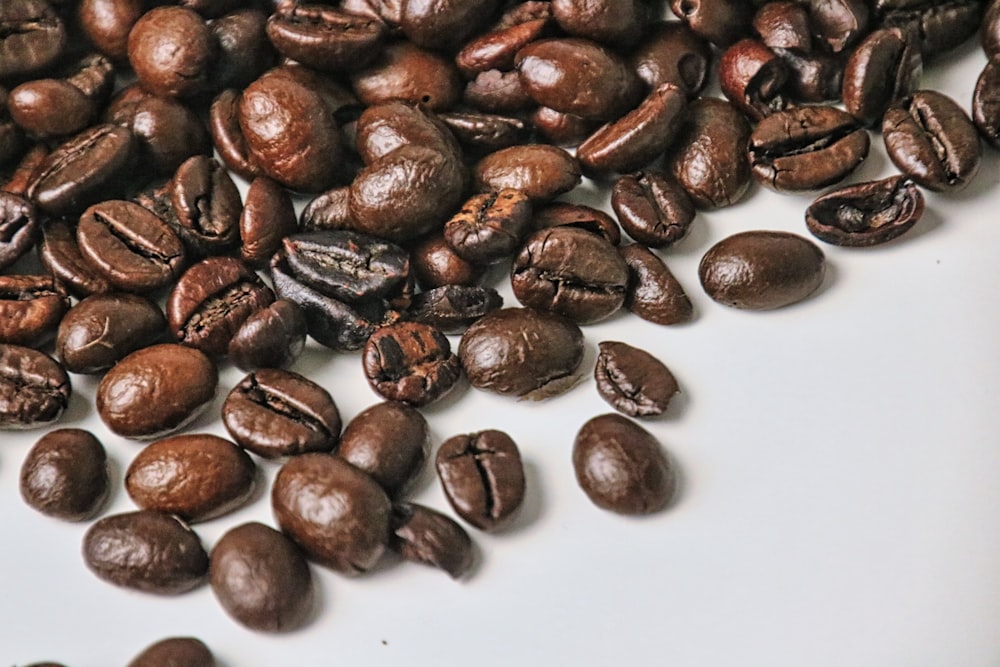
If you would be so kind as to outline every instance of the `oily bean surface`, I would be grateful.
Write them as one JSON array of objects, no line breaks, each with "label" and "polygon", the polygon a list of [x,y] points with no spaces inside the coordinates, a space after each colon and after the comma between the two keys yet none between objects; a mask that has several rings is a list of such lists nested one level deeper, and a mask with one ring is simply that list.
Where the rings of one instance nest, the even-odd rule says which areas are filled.
[{"label": "oily bean surface", "polygon": [[337,455],[368,474],[383,487],[390,497],[399,497],[413,482],[423,466],[429,452],[429,428],[425,418],[418,410],[399,401],[385,401],[367,408],[353,418],[345,428],[337,448]]},{"label": "oily bean surface", "polygon": [[75,373],[95,374],[108,369],[130,353],[153,342],[157,342],[166,332],[166,319],[158,305],[142,296],[124,293],[94,294],[80,301],[67,312],[60,323],[56,339],[56,352],[66,369]]},{"label": "oily bean surface", "polygon": [[58,362],[46,354],[31,348],[9,344],[0,344],[0,430],[37,428],[48,425],[58,420],[67,408],[72,391],[69,375]]},{"label": "oily bean surface", "polygon": [[899,175],[884,179],[847,186],[825,194],[817,199],[807,208],[805,216],[807,227],[812,234],[821,240],[834,245],[857,247],[875,245],[887,242],[905,233],[919,220],[924,210],[924,197],[913,181],[903,176]]},{"label": "oily bean surface", "polygon": [[20,493],[26,503],[43,514],[70,521],[83,521],[91,518],[99,512],[108,495],[110,486],[106,452],[100,441],[91,433],[82,429],[64,428],[48,432],[35,443],[23,461],[20,473]]},{"label": "oily bean surface", "polygon": [[368,340],[363,351],[362,362],[365,374],[371,387],[381,396],[389,400],[397,400],[416,407],[424,406],[440,399],[452,389],[461,374],[461,364],[458,357],[452,353],[449,341],[443,334],[432,326],[415,322],[399,322],[378,329]]}]

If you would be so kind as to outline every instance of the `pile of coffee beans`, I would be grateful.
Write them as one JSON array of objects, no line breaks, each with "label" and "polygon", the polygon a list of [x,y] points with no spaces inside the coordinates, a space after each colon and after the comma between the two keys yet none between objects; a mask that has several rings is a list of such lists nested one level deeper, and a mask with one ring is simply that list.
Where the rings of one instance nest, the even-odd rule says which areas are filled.
[{"label": "pile of coffee beans", "polygon": [[[456,385],[534,401],[563,394],[586,376],[584,327],[629,313],[666,327],[691,321],[694,307],[661,252],[685,238],[703,211],[736,205],[759,185],[778,192],[823,192],[804,212],[804,230],[823,243],[851,247],[885,243],[909,231],[925,210],[922,190],[956,192],[975,179],[982,157],[981,139],[1000,145],[1000,0],[756,0],[673,0],[669,21],[657,0],[436,2],[253,0],[3,0],[0,20],[0,429],[40,429],[58,423],[73,405],[75,376],[95,376],[96,412],[110,436],[149,443],[121,467],[135,511],[99,516],[112,489],[101,435],[68,426],[44,433],[22,461],[21,492],[28,505],[49,516],[91,523],[83,540],[83,559],[96,577],[130,589],[175,596],[208,583],[225,612],[251,630],[293,631],[313,618],[312,562],[351,576],[372,570],[391,552],[461,578],[471,571],[477,551],[465,526],[502,533],[530,495],[520,446],[505,431],[487,428],[433,442],[422,408],[446,406]],[[571,467],[585,496],[600,508],[628,516],[662,511],[677,495],[679,471],[659,441],[633,419],[663,415],[681,386],[661,360],[625,341],[602,341],[593,371],[597,391],[616,411],[575,424]],[[762,229],[715,239],[702,258],[697,277],[706,294],[720,305],[768,311],[808,299],[824,282],[827,258],[808,236]],[[342,422],[334,387],[321,386],[296,361],[313,343],[333,353],[355,353],[378,403]],[[920,87],[921,69],[978,34],[990,59],[969,105]],[[207,549],[192,525],[224,516],[264,495],[270,500],[275,526],[242,522]],[[455,516],[406,498],[430,459]],[[884,180],[843,185],[879,141],[900,173]],[[583,179],[609,191],[612,214],[573,199]],[[206,411],[222,391],[225,438],[205,432]],[[248,374],[234,386],[220,386],[220,372],[234,366]],[[500,289],[507,280],[518,305],[505,304]],[[276,459],[272,485],[261,468]],[[724,98],[707,93],[716,79]],[[183,664],[213,664],[203,655]]]}]

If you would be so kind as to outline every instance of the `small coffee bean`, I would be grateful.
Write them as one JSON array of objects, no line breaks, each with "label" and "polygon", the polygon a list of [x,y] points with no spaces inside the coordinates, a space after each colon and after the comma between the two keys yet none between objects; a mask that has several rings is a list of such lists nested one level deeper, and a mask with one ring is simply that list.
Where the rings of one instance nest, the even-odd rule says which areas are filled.
[{"label": "small coffee bean", "polygon": [[239,216],[240,257],[247,265],[258,269],[265,268],[269,259],[281,246],[282,239],[296,232],[298,227],[292,200],[287,191],[275,181],[266,177],[258,177],[251,181],[246,191],[246,196],[242,211]]},{"label": "small coffee bean", "polygon": [[413,272],[418,284],[427,290],[448,285],[460,285],[471,286],[477,284],[486,270],[485,266],[473,264],[460,257],[442,235],[434,234],[417,243],[411,251],[411,261]]},{"label": "small coffee bean", "polygon": [[20,472],[20,495],[30,507],[46,515],[70,521],[82,521],[94,517],[100,510],[109,493],[109,476],[105,448],[91,432],[79,429],[66,428],[50,431],[38,440],[25,457]]},{"label": "small coffee bean", "polygon": [[845,109],[864,125],[871,126],[880,122],[884,113],[892,102],[909,94],[916,89],[923,67],[919,47],[912,43],[907,34],[898,28],[887,28],[872,32],[854,49],[845,66],[843,80],[843,98]]},{"label": "small coffee bean", "polygon": [[920,219],[924,209],[924,197],[913,181],[903,176],[895,176],[880,180],[856,184],[827,193],[815,200],[808,208],[805,215],[807,227],[812,234],[821,240],[834,245],[855,247],[868,246],[884,243],[905,233]]},{"label": "small coffee bean", "polygon": [[[349,202],[350,186],[338,186],[318,195],[309,202],[302,211],[299,221],[299,228],[305,232],[350,229],[353,225],[350,215]],[[249,190],[248,193],[248,200],[245,206],[249,204]]]},{"label": "small coffee bean", "polygon": [[662,247],[672,245],[686,236],[696,215],[694,203],[683,187],[665,173],[652,169],[621,176],[612,186],[611,205],[622,227],[632,238],[649,247]]},{"label": "small coffee bean", "polygon": [[667,507],[677,493],[677,472],[660,444],[653,435],[634,422],[620,415],[611,413],[592,418],[583,425],[577,434],[573,447],[572,460],[578,484],[592,502],[600,508],[624,515],[639,515],[657,512]]},{"label": "small coffee bean", "polygon": [[276,49],[285,57],[322,71],[340,71],[364,67],[374,59],[381,51],[386,34],[386,25],[381,21],[335,8],[316,4],[296,4],[280,5],[267,21],[267,36]]},{"label": "small coffee bean", "polygon": [[704,254],[699,266],[699,278],[706,293],[715,301],[732,307],[749,310],[768,310],[790,305],[806,298],[821,285],[825,271],[825,259],[821,250],[813,243],[798,235],[774,231],[749,231],[732,235],[718,242]]},{"label": "small coffee bean", "polygon": [[290,458],[278,472],[272,487],[272,508],[280,529],[302,548],[308,557],[343,574],[356,575],[371,569],[382,555],[388,543],[389,533],[390,500],[379,484],[368,475],[337,456],[323,453],[310,453]]},{"label": "small coffee bean", "polygon": [[745,38],[729,46],[722,54],[719,64],[720,87],[724,95],[753,121],[758,121],[774,112],[785,108],[788,99],[782,93],[789,76],[788,64],[766,45],[754,38]]},{"label": "small coffee bean", "polygon": [[222,420],[231,437],[242,447],[260,456],[268,459],[311,452],[328,452],[336,446],[341,433],[341,418],[334,400],[325,389],[301,375],[290,371],[264,368],[248,374],[228,395],[222,407]]},{"label": "small coffee bean", "polygon": [[390,497],[398,497],[410,487],[423,467],[429,451],[429,429],[426,420],[419,411],[403,403],[395,401],[386,401],[366,408],[349,422],[344,430],[337,448],[337,455],[369,475],[379,483]]},{"label": "small coffee bean", "polygon": [[600,235],[616,246],[621,242],[621,231],[617,222],[604,211],[585,205],[557,201],[535,208],[532,218],[532,226],[536,231],[553,227],[566,226],[579,228]]},{"label": "small coffee bean", "polygon": [[65,50],[68,40],[66,27],[56,10],[47,0],[8,0],[0,8],[0,78],[6,79],[27,75],[43,69],[56,62]]},{"label": "small coffee bean", "polygon": [[484,154],[513,146],[527,143],[530,137],[530,129],[527,123],[516,117],[492,114],[447,112],[439,115],[441,121],[446,124],[464,148],[474,154]]},{"label": "small coffee bean", "polygon": [[106,516],[92,524],[85,534],[83,542],[83,556],[87,567],[102,580],[121,587],[164,595],[174,595],[190,591],[203,583],[208,572],[209,558],[197,535],[180,519],[169,514],[152,510],[141,510]]},{"label": "small coffee bean", "polygon": [[97,389],[96,406],[98,414],[107,427],[115,434],[134,439],[153,439],[180,429],[200,414],[214,398],[218,382],[218,371],[209,357],[199,350],[182,345],[166,343],[139,349],[123,358],[104,375]]},{"label": "small coffee bean", "polygon": [[451,390],[461,375],[461,365],[457,356],[453,354],[447,338],[434,327],[416,322],[400,322],[377,329],[365,344],[362,359],[365,375],[374,391],[386,399],[400,401],[416,407],[427,405],[441,398]]},{"label": "small coffee bean", "polygon": [[660,257],[641,244],[630,244],[618,247],[618,252],[628,267],[629,277],[624,306],[628,310],[644,320],[663,325],[672,325],[690,321],[693,316],[693,306],[684,289]]},{"label": "small coffee bean", "polygon": [[461,210],[445,223],[443,232],[445,239],[460,257],[470,262],[482,264],[494,263],[514,253],[528,229],[531,216],[531,203],[527,195],[519,190],[506,188],[496,192],[476,195],[466,201]]},{"label": "small coffee bean", "polygon": [[645,351],[617,341],[605,341],[600,343],[594,374],[598,392],[604,400],[617,410],[631,417],[645,417],[663,414],[667,409],[673,396],[680,391],[677,381],[667,367],[657,358]]},{"label": "small coffee bean", "polygon": [[35,243],[39,235],[41,226],[34,207],[28,200],[16,194],[0,191],[0,270],[7,268],[28,251]]},{"label": "small coffee bean", "polygon": [[129,496],[138,507],[173,514],[190,523],[211,519],[231,512],[245,504],[254,490],[256,466],[244,451],[228,440],[207,433],[173,436],[156,441],[144,447],[131,463],[125,474],[124,484]]},{"label": "small coffee bean", "polygon": [[236,366],[246,371],[262,368],[286,368],[296,360],[304,348],[307,327],[304,314],[294,302],[284,299],[280,299],[249,316],[235,333],[228,344],[227,355]]},{"label": "small coffee bean", "polygon": [[67,406],[72,392],[69,377],[63,367],[45,353],[26,347],[8,344],[0,344],[0,430],[37,428],[51,424],[61,417]]},{"label": "small coffee bean", "polygon": [[415,104],[421,104],[433,111],[442,111],[454,107],[459,100],[461,89],[461,80],[456,66],[449,58],[406,41],[397,41],[386,46],[379,57],[369,67],[351,70],[350,79],[356,95],[364,104],[371,106],[395,100],[401,100]]},{"label": "small coffee bean", "polygon": [[239,223],[242,205],[239,192],[227,171],[216,161],[204,155],[194,155],[178,167],[168,188],[173,218],[176,222],[174,229],[193,255],[208,255],[221,254],[235,247],[239,241]]},{"label": "small coffee bean", "polygon": [[461,525],[446,515],[425,506],[414,503],[395,503],[392,508],[392,533],[389,546],[405,560],[425,564],[445,571],[454,579],[462,578],[474,564],[475,554],[471,538]]},{"label": "small coffee bean", "polygon": [[166,320],[158,305],[142,296],[122,293],[95,294],[82,300],[70,309],[59,324],[56,340],[56,352],[66,369],[73,373],[95,374],[107,370],[133,351],[159,341],[166,332]]},{"label": "small coffee bean", "polygon": [[468,41],[456,55],[455,61],[463,76],[472,80],[479,73],[489,70],[509,70],[513,69],[518,51],[545,35],[552,23],[550,4],[534,3],[542,6],[536,11],[518,12],[518,7],[524,7],[531,3],[523,3],[512,10],[488,31]]},{"label": "small coffee bean", "polygon": [[308,621],[313,610],[313,582],[311,570],[300,549],[286,536],[270,527],[256,522],[248,522],[232,528],[221,537],[211,551],[209,573],[210,584],[215,597],[230,616],[246,627],[254,630],[270,632],[287,632],[300,628]]},{"label": "small coffee bean", "polygon": [[407,319],[434,327],[446,334],[461,334],[474,322],[486,314],[502,307],[503,299],[495,289],[485,287],[452,285],[447,285],[415,294],[405,314]]},{"label": "small coffee bean", "polygon": [[712,51],[708,43],[692,31],[686,24],[676,21],[658,21],[647,29],[645,36],[629,57],[630,64],[651,91],[664,83],[671,83],[678,86],[692,99],[705,87],[712,60]]},{"label": "small coffee bean", "polygon": [[218,667],[211,650],[200,640],[193,637],[170,637],[156,642],[147,647],[128,663],[127,667]]},{"label": "small coffee bean", "polygon": [[217,45],[207,24],[195,11],[182,7],[156,7],[143,14],[132,27],[128,39],[128,59],[143,87],[154,94],[165,97],[191,97],[207,90],[210,82],[209,73],[217,51]]},{"label": "small coffee bean", "polygon": [[580,380],[579,369],[583,356],[583,334],[579,327],[566,317],[554,313],[525,308],[504,308],[485,315],[469,327],[460,342],[458,353],[467,377],[474,387],[532,400],[542,400],[565,392]]},{"label": "small coffee bean", "polygon": [[69,299],[62,287],[51,276],[31,275],[0,275],[0,343],[40,347],[52,340],[63,316],[69,308]]},{"label": "small coffee bean", "polygon": [[460,517],[480,530],[493,532],[510,523],[523,503],[525,492],[524,470],[519,450],[508,434],[497,430],[486,430],[475,433],[451,437],[441,444],[436,455],[436,469],[443,489],[450,504]]}]

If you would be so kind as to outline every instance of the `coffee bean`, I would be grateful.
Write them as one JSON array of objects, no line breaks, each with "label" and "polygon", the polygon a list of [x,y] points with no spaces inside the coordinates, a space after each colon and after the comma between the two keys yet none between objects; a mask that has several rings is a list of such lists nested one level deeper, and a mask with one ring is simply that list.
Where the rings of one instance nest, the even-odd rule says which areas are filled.
[{"label": "coffee bean", "polygon": [[250,180],[265,174],[265,170],[258,164],[249,147],[240,122],[240,110],[243,95],[240,91],[230,89],[221,92],[213,101],[209,111],[209,127],[213,143],[223,163],[233,172],[246,180]]},{"label": "coffee bean", "polygon": [[35,428],[48,425],[58,420],[66,409],[71,393],[70,380],[65,370],[53,359],[44,353],[31,348],[8,344],[0,344],[0,430]]},{"label": "coffee bean", "polygon": [[529,118],[530,123],[545,142],[561,147],[567,148],[577,146],[584,142],[588,137],[602,126],[602,120],[588,119],[575,114],[562,112],[546,106],[538,106]]},{"label": "coffee bean", "polygon": [[252,180],[247,189],[242,211],[239,216],[240,257],[247,265],[258,269],[266,267],[268,261],[281,246],[282,239],[294,233],[298,227],[293,203],[286,190],[275,181],[266,177],[259,177]]},{"label": "coffee bean", "polygon": [[622,227],[632,238],[649,247],[662,247],[671,245],[685,237],[695,217],[696,210],[692,199],[680,185],[666,174],[653,168],[620,177],[612,186],[611,205]]},{"label": "coffee bean", "polygon": [[105,448],[91,432],[79,429],[66,428],[49,431],[35,443],[23,461],[20,472],[20,495],[30,507],[46,515],[70,521],[83,521],[91,518],[99,512],[109,493],[109,476]]},{"label": "coffee bean", "polygon": [[580,380],[578,372],[584,353],[582,330],[570,320],[555,313],[538,311],[530,308],[506,308],[489,313],[470,326],[460,341],[458,354],[468,379],[473,387],[533,400],[542,400],[565,392]]},{"label": "coffee bean", "polygon": [[210,584],[215,597],[230,616],[246,627],[254,630],[270,632],[288,632],[299,628],[306,624],[313,610],[314,586],[310,567],[298,547],[286,536],[270,527],[256,522],[248,522],[230,529],[218,541],[211,551],[209,572]]},{"label": "coffee bean", "polygon": [[236,246],[240,237],[239,223],[242,205],[239,192],[227,171],[215,160],[203,155],[196,155],[183,162],[178,168],[168,188],[172,213],[175,222],[174,229],[193,255],[208,255],[221,254]]},{"label": "coffee bean", "polygon": [[658,21],[648,28],[645,36],[629,57],[630,64],[651,91],[666,82],[679,86],[691,99],[702,91],[707,81],[713,54],[708,43],[696,34],[684,23],[676,21]]},{"label": "coffee bean", "polygon": [[43,69],[52,64],[63,54],[68,41],[66,27],[56,11],[47,0],[7,0],[0,9],[0,78],[6,79],[30,74]]},{"label": "coffee bean", "polygon": [[101,55],[89,55],[73,64],[65,73],[65,78],[53,78],[37,79],[23,83],[12,90],[8,98],[7,107],[11,116],[19,125],[33,136],[41,138],[71,135],[85,129],[96,117],[100,107],[106,102],[114,83],[114,67],[108,59]]},{"label": "coffee bean", "polygon": [[62,287],[49,276],[31,275],[0,275],[0,342],[35,347],[41,347],[53,338],[60,321],[69,308],[69,299]]},{"label": "coffee bean", "polygon": [[856,184],[827,193],[815,200],[808,208],[805,215],[807,227],[817,238],[831,244],[850,247],[869,246],[884,243],[906,232],[920,219],[924,209],[924,197],[913,181],[903,176],[895,176],[880,180]]},{"label": "coffee bean", "polygon": [[[353,225],[350,215],[349,202],[350,186],[338,186],[318,195],[309,202],[302,211],[299,221],[299,226],[302,231],[306,232],[350,229]],[[249,192],[247,205],[249,203]]]},{"label": "coffee bean", "polygon": [[231,442],[210,433],[173,436],[158,440],[144,447],[132,461],[125,474],[124,483],[129,496],[139,508],[173,514],[190,523],[211,519],[236,510],[248,501],[254,489],[256,468],[249,455]]},{"label": "coffee bean", "polygon": [[386,25],[381,21],[351,13],[339,8],[297,3],[290,5],[280,5],[267,21],[267,35],[271,42],[282,55],[310,67],[323,71],[338,71],[364,67],[374,59],[381,51],[386,34]]},{"label": "coffee bean", "polygon": [[990,60],[984,67],[978,78],[974,89],[972,103],[972,115],[974,123],[985,141],[990,145],[996,148],[1000,148],[1000,96],[997,92],[1000,88],[1000,61]]},{"label": "coffee bean", "polygon": [[567,226],[579,228],[602,236],[612,244],[617,246],[621,240],[621,231],[618,224],[613,218],[603,211],[586,205],[555,201],[535,209],[532,218],[532,226],[536,231],[552,227]]},{"label": "coffee bean", "polygon": [[442,111],[454,107],[459,100],[461,83],[457,68],[451,60],[438,53],[420,47],[408,41],[397,41],[386,46],[379,57],[370,66],[350,72],[350,80],[357,97],[366,105],[371,106],[395,100],[401,100],[414,104],[421,104],[433,111]]},{"label": "coffee bean", "polygon": [[436,456],[436,469],[443,489],[450,504],[462,519],[483,531],[493,532],[509,524],[523,503],[525,492],[524,470],[519,450],[508,434],[497,430],[486,430],[475,433],[454,436],[441,443]]},{"label": "coffee bean", "polygon": [[671,501],[677,493],[677,472],[656,438],[636,423],[618,414],[606,414],[590,419],[581,427],[574,442],[572,460],[578,484],[592,502],[600,508],[624,515],[641,515],[662,511]]},{"label": "coffee bean", "polygon": [[641,0],[603,0],[595,2],[588,0],[552,0],[552,13],[559,26],[569,34],[594,40],[614,47],[623,44],[633,44],[641,35],[646,24],[652,17],[652,7]]},{"label": "coffee bean", "polygon": [[473,543],[467,532],[453,519],[431,508],[414,503],[395,503],[392,508],[392,533],[389,546],[405,560],[425,564],[445,571],[454,579],[459,579],[471,569],[475,558]]},{"label": "coffee bean", "polygon": [[843,98],[845,109],[866,126],[872,126],[880,122],[884,113],[891,103],[913,92],[916,88],[923,69],[919,47],[911,43],[908,35],[898,28],[888,28],[872,32],[853,51],[845,66],[843,81]]},{"label": "coffee bean", "polygon": [[411,252],[411,262],[414,276],[419,284],[427,290],[448,285],[461,285],[472,286],[478,282],[486,270],[485,266],[471,263],[460,257],[442,235],[436,234],[427,237],[415,245]]},{"label": "coffee bean", "polygon": [[304,348],[307,327],[305,317],[300,307],[287,299],[279,299],[249,316],[235,333],[228,344],[227,355],[234,364],[243,370],[248,371],[260,368],[284,368],[290,366],[298,357]]},{"label": "coffee bean", "polygon": [[463,76],[473,80],[477,74],[490,70],[509,70],[513,69],[518,51],[547,33],[552,24],[551,4],[535,3],[539,8],[526,11],[518,10],[533,3],[523,3],[514,7],[488,31],[468,41],[456,55],[455,61]]},{"label": "coffee bean", "polygon": [[290,371],[264,368],[248,374],[228,395],[222,407],[222,420],[228,432],[240,446],[267,459],[312,452],[329,452],[336,446],[341,433],[341,418],[334,400],[325,389],[301,375]]},{"label": "coffee bean", "polygon": [[217,45],[204,19],[192,10],[182,7],[155,7],[144,14],[134,24],[128,36],[128,59],[139,80],[147,90],[159,96],[185,98],[194,96],[207,90],[210,82],[209,73],[217,52]]},{"label": "coffee bean", "polygon": [[523,191],[533,202],[547,201],[576,187],[581,182],[581,172],[579,162],[565,150],[544,144],[532,144],[508,148],[488,155],[478,162],[474,169],[474,187],[481,192],[515,189]]},{"label": "coffee bean", "polygon": [[990,62],[1000,55],[1000,5],[995,2],[988,2],[985,11],[983,15],[980,28],[980,40],[982,48]]},{"label": "coffee bean", "polygon": [[527,195],[519,190],[506,188],[494,193],[486,193],[473,196],[462,207],[444,226],[444,237],[459,256],[470,262],[485,264],[496,262],[514,253],[527,231],[531,217],[531,204]]},{"label": "coffee bean", "polygon": [[467,83],[462,94],[462,102],[475,110],[486,113],[515,114],[531,109],[535,104],[522,83],[517,70],[508,70],[490,69],[480,73],[472,80]]},{"label": "coffee bean", "polygon": [[465,149],[474,154],[484,154],[528,142],[530,131],[528,124],[516,117],[492,114],[447,112],[439,115],[441,121],[445,123]]},{"label": "coffee bean", "polygon": [[835,54],[844,52],[858,42],[867,32],[871,17],[870,5],[864,0],[809,0],[808,5],[810,25],[817,40]]},{"label": "coffee bean", "polygon": [[471,286],[447,285],[415,294],[405,314],[407,319],[434,327],[446,334],[461,334],[474,322],[486,314],[502,307],[503,299],[497,291],[491,288]]},{"label": "coffee bean", "polygon": [[208,23],[209,27],[218,45],[217,61],[210,74],[211,78],[210,89],[215,90],[246,86],[272,66],[276,58],[276,52],[266,33],[266,26],[269,14],[262,9],[253,7],[239,8],[235,2],[232,11]]},{"label": "coffee bean", "polygon": [[178,517],[152,510],[140,510],[107,516],[92,524],[84,536],[83,553],[85,564],[100,579],[120,587],[164,595],[174,595],[190,591],[203,583],[207,574],[209,563],[208,557],[197,535]]},{"label": "coffee bean", "polygon": [[115,434],[134,439],[152,439],[166,435],[183,427],[200,414],[214,398],[218,381],[218,371],[210,359],[201,351],[185,346],[166,343],[139,349],[123,358],[104,375],[97,389],[96,406],[98,414],[107,427]]},{"label": "coffee bean", "polygon": [[715,301],[736,308],[751,310],[766,310],[786,306],[805,299],[821,285],[825,271],[825,258],[819,248],[805,238],[790,233],[773,231],[749,231],[732,235],[718,242],[704,254],[699,266],[699,278],[707,294]]},{"label": "coffee bean", "polygon": [[500,4],[499,0],[482,0],[474,5],[462,0],[415,0],[403,4],[399,25],[404,35],[413,43],[424,48],[433,49],[450,49],[463,43],[466,38],[475,33],[488,22]]},{"label": "coffee bean", "polygon": [[80,26],[84,34],[97,50],[118,62],[127,60],[127,41],[130,30],[147,9],[144,0],[80,0],[78,14]]},{"label": "coffee bean", "polygon": [[94,294],[112,291],[110,283],[84,258],[80,251],[76,236],[76,230],[62,219],[48,220],[41,228],[42,237],[37,249],[41,263],[49,273],[73,295],[82,298]]},{"label": "coffee bean", "polygon": [[369,476],[338,457],[322,453],[310,453],[290,458],[278,472],[273,484],[271,499],[275,517],[282,531],[300,546],[310,558],[343,574],[356,575],[371,569],[384,552],[389,538],[390,501],[380,486]]},{"label": "coffee bean", "polygon": [[127,667],[163,667],[167,665],[173,667],[216,667],[217,664],[209,648],[199,639],[192,637],[170,637],[156,642],[147,647],[128,663]]},{"label": "coffee bean", "polygon": [[984,4],[983,0],[951,0],[947,2],[900,2],[877,0],[875,4],[881,15],[881,26],[886,27],[899,27],[910,33],[915,39],[919,39],[920,47],[925,60],[955,49],[979,31]]},{"label": "coffee bean", "polygon": [[751,4],[742,0],[669,0],[670,10],[698,35],[720,48],[725,48],[749,32],[752,16]]},{"label": "coffee bean", "polygon": [[338,456],[365,472],[378,482],[390,497],[398,497],[411,486],[422,468],[427,457],[429,448],[429,431],[426,419],[415,409],[398,401],[386,401],[366,408],[349,422],[344,430],[337,448]]},{"label": "coffee bean", "polygon": [[56,340],[56,352],[66,369],[73,373],[95,374],[107,370],[133,351],[159,341],[166,332],[166,320],[158,305],[142,296],[122,293],[95,294],[82,300],[70,309],[59,324]]},{"label": "coffee bean", "polygon": [[840,102],[844,70],[844,60],[840,55],[821,52],[803,53],[796,50],[776,47],[772,49],[785,63],[788,70],[788,77],[784,86],[785,94],[791,102],[807,103]]},{"label": "coffee bean", "polygon": [[629,277],[624,306],[631,312],[645,320],[659,324],[668,325],[683,323],[691,320],[693,316],[693,306],[684,289],[660,257],[641,244],[631,244],[618,247],[618,252],[628,267]]},{"label": "coffee bean", "polygon": [[679,387],[673,375],[661,361],[646,351],[618,341],[605,341],[600,343],[594,374],[598,392],[602,398],[618,411],[631,417],[645,417],[663,414],[667,409],[673,396],[679,392]]},{"label": "coffee bean", "polygon": [[788,64],[764,43],[752,38],[745,38],[729,46],[722,54],[719,64],[720,87],[724,95],[753,121],[758,121],[774,112],[786,108],[787,100],[783,93],[783,89],[789,77]]},{"label": "coffee bean", "polygon": [[775,48],[795,49],[805,52],[814,52],[813,33],[808,5],[790,0],[767,1],[759,7],[753,18],[752,24],[754,31],[768,47]]},{"label": "coffee bean", "polygon": [[451,351],[450,343],[443,334],[432,326],[415,322],[400,322],[379,328],[371,335],[364,348],[362,361],[366,377],[373,390],[385,399],[401,401],[416,407],[424,406],[438,400],[450,391],[461,375],[461,365],[458,358]]}]

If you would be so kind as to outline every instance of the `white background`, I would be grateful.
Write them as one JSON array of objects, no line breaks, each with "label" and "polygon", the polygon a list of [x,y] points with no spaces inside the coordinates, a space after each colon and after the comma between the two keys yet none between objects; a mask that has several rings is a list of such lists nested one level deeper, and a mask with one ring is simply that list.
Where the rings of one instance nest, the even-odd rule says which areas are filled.
[{"label": "white background", "polygon": [[[351,579],[314,567],[321,604],[311,625],[290,635],[251,633],[227,617],[207,587],[172,599],[131,592],[101,582],[85,568],[79,549],[87,524],[68,524],[34,513],[18,496],[21,461],[41,432],[0,433],[0,665],[55,659],[73,667],[123,665],[147,644],[170,635],[195,635],[207,642],[225,667],[352,665],[662,664],[683,667],[997,666],[1000,662],[1000,314],[997,297],[1000,228],[997,154],[988,148],[981,172],[969,189],[957,195],[929,196],[926,215],[908,234],[881,248],[855,250],[825,246],[830,272],[820,292],[799,305],[767,314],[733,311],[710,301],[698,286],[696,264],[711,244],[731,233],[752,229],[781,229],[808,235],[801,216],[812,196],[783,196],[754,187],[748,200],[728,210],[699,214],[688,239],[662,253],[695,303],[696,319],[688,325],[662,328],[626,314],[587,328],[586,380],[561,397],[536,405],[459,387],[443,404],[427,409],[434,447],[452,434],[490,428],[505,429],[522,448],[528,483],[526,504],[512,529],[492,536],[471,530],[480,558],[471,576],[458,583],[432,568],[392,561],[367,576]],[[675,459],[683,474],[683,494],[669,511],[643,519],[622,518],[594,508],[576,485],[569,457],[574,434],[588,417],[611,410],[597,395],[590,373],[600,340],[624,340],[653,352],[673,370],[684,390],[666,417],[645,423]],[[333,355],[313,344],[295,366],[331,391],[346,421],[378,399],[365,384],[357,355]],[[113,493],[105,514],[133,509],[120,477],[141,445],[109,434],[93,411],[94,378],[73,376],[75,394],[61,426],[89,427],[104,441],[113,464]],[[967,107],[984,58],[974,43],[928,68],[922,85],[943,90]],[[273,523],[266,492],[278,464],[262,461],[265,481],[255,502],[239,512],[195,526],[207,549],[229,528],[250,519]],[[225,364],[215,405],[188,430],[225,434],[216,416],[225,394],[244,374]],[[873,179],[893,172],[876,133],[871,157],[850,180]],[[412,498],[451,512],[429,467]],[[604,203],[604,195],[583,188],[565,199]],[[516,305],[504,280],[499,286],[509,305]]]}]

